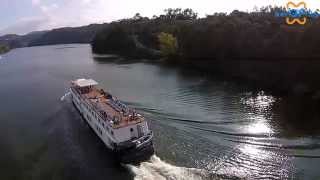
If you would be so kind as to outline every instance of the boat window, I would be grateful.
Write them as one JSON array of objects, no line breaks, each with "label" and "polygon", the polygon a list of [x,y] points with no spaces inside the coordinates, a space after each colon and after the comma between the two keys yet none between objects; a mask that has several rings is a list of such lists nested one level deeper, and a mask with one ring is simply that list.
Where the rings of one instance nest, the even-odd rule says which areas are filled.
[{"label": "boat window", "polygon": [[133,132],[133,128],[130,128],[130,131]]},{"label": "boat window", "polygon": [[112,131],[111,130],[111,134],[114,135],[114,132]]}]

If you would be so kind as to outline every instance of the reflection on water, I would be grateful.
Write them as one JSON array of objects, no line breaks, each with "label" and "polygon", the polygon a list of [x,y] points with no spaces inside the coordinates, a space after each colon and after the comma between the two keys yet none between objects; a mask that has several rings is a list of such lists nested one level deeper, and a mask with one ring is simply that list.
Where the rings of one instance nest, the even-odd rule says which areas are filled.
[{"label": "reflection on water", "polygon": [[256,94],[258,95],[253,95],[251,92],[248,97],[241,98],[242,103],[249,106],[254,109],[260,112],[267,111],[265,110],[270,110],[270,109],[272,105],[276,100],[276,98],[270,95],[265,95],[265,92],[263,91],[261,91]]},{"label": "reflection on water", "polygon": [[[0,104],[0,147],[3,151],[0,157],[0,167],[7,167],[0,175],[0,179],[8,179],[14,174],[16,179],[31,177],[35,179],[49,179],[53,177],[60,179],[118,179],[149,178],[178,179],[182,177],[216,179],[233,179],[237,178],[256,179],[319,179],[318,166],[320,162],[320,120],[319,102],[305,101],[305,98],[275,97],[263,91],[256,92],[248,87],[215,79],[208,75],[195,72],[189,69],[180,69],[170,66],[117,59],[99,60],[92,59],[90,47],[86,45],[75,45],[71,47],[67,46],[51,46],[16,49],[6,54],[5,66],[0,66],[0,83],[4,88],[0,88],[0,97],[3,103]],[[85,123],[65,94],[71,80],[78,78],[92,78],[98,81],[102,87],[135,108],[149,120],[155,135],[156,156],[150,161],[137,166],[128,165],[130,170],[118,167],[112,154],[106,151],[104,146]]]},{"label": "reflection on water", "polygon": [[254,95],[251,93],[241,98],[240,102],[246,106],[247,108],[248,106],[247,119],[249,120],[249,124],[244,128],[244,130],[251,134],[264,134],[271,137],[274,132],[270,123],[270,119],[266,119],[271,116],[272,116],[272,107],[274,103],[275,103],[277,99],[271,95],[267,95],[263,92],[265,91],[261,91],[256,94],[258,95]]},{"label": "reflection on water", "polygon": [[[297,163],[302,161],[291,158],[295,152],[287,149],[294,148],[299,144],[307,148],[311,145],[302,145],[301,141],[307,141],[308,137],[301,139],[295,130],[287,129],[289,121],[282,125],[283,119],[289,120],[282,108],[286,99],[273,96],[263,91],[253,92],[244,87],[240,87],[229,82],[218,81],[212,80],[205,75],[199,74],[185,70],[180,71],[170,67],[160,67],[156,65],[136,63],[132,64],[126,64],[124,69],[122,62],[115,62],[119,67],[119,74],[126,77],[124,82],[135,82],[134,86],[129,88],[135,91],[126,95],[128,90],[120,88],[114,92],[119,92],[127,102],[143,113],[152,121],[151,125],[155,133],[155,140],[157,155],[171,164],[181,167],[194,167],[205,170],[214,174],[225,175],[227,179],[235,177],[254,179],[285,179],[295,177],[299,177],[301,172],[308,172],[303,177],[316,177],[311,168],[302,163]],[[141,173],[155,173],[155,164],[144,164],[134,171],[141,177]],[[320,153],[318,148],[316,152],[304,151],[309,158],[315,153]],[[166,177],[175,177],[175,172],[167,171]],[[288,132],[297,135],[287,139]],[[141,79],[145,81],[137,81],[137,79]],[[307,110],[310,114],[314,112]],[[151,71],[155,73],[146,73]]]},{"label": "reflection on water", "polygon": [[262,149],[258,149],[256,146],[250,145],[241,145],[239,148],[241,152],[245,153],[249,155],[256,156],[261,155],[260,159],[261,158],[264,159],[268,157],[268,156],[266,152],[261,150]]},{"label": "reflection on water", "polygon": [[251,123],[251,124],[246,127],[247,132],[253,134],[271,134],[273,132],[268,123],[263,117],[255,116],[253,117],[249,118],[251,119],[255,119],[256,120]]}]

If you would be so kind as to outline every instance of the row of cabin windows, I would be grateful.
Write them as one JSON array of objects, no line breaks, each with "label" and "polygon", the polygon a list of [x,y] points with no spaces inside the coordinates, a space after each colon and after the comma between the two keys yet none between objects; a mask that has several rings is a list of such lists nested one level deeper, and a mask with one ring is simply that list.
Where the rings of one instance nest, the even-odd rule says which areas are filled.
[{"label": "row of cabin windows", "polygon": [[74,102],[76,103],[79,108],[80,106],[79,105],[79,101],[76,99]]},{"label": "row of cabin windows", "polygon": [[75,103],[76,102],[78,106],[80,104],[79,101],[80,98],[78,94],[77,93],[73,93],[79,98],[74,98],[76,99]]},{"label": "row of cabin windows", "polygon": [[102,135],[102,131],[96,124],[96,128],[97,130],[100,134],[101,135]]},{"label": "row of cabin windows", "polygon": [[77,94],[75,95],[79,98],[77,99],[81,99],[80,95],[77,93],[75,93],[73,94]]},{"label": "row of cabin windows", "polygon": [[87,114],[87,119],[90,121],[92,121],[91,117],[88,115]]},{"label": "row of cabin windows", "polygon": [[102,121],[102,125],[105,129],[105,130],[110,132],[112,134],[110,135],[114,135],[113,131],[103,122]]},{"label": "row of cabin windows", "polygon": [[[86,104],[84,104],[89,112],[97,119],[98,119],[99,123],[108,131],[112,134],[110,135],[114,135],[114,132],[110,129],[109,128],[104,122],[102,122],[95,112],[85,103]],[[91,121],[93,120],[87,115],[88,120]],[[80,95],[79,95],[76,93],[75,93],[78,98],[80,99]],[[107,117],[111,119],[111,118],[112,117],[107,115]]]},{"label": "row of cabin windows", "polygon": [[[114,135],[114,132],[106,125],[108,124],[106,124],[102,121],[101,120],[93,110],[91,110],[91,109],[86,103],[85,105],[90,113],[97,119],[98,119],[98,122],[101,123],[99,124],[103,126],[105,130],[109,131],[111,134],[112,135]],[[90,120],[91,122],[91,119]]]}]

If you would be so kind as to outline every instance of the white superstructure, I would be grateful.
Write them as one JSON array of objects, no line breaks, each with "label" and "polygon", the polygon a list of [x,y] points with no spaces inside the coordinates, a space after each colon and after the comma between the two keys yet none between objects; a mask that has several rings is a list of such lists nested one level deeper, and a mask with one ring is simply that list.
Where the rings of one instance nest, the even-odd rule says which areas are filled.
[{"label": "white superstructure", "polygon": [[72,81],[70,90],[71,92],[73,102],[84,118],[93,130],[109,149],[113,150],[121,156],[121,161],[136,161],[142,156],[146,155],[147,157],[152,155],[154,151],[152,141],[153,135],[152,131],[149,130],[147,122],[142,115],[138,114],[131,108],[126,105],[110,94],[101,89],[97,88],[98,83],[91,79],[77,79],[79,80]]}]

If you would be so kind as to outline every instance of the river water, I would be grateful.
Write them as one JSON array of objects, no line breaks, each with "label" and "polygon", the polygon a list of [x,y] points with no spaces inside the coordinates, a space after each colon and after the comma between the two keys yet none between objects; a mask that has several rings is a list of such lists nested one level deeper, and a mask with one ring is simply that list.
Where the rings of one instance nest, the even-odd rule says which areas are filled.
[{"label": "river water", "polygon": [[[93,59],[89,45],[57,45],[16,49],[3,56],[0,62],[0,150],[0,179],[160,179],[316,179],[320,178],[319,166],[320,162],[320,129],[318,105],[304,100],[273,96],[263,91],[215,78],[205,74],[156,63],[115,59]],[[112,155],[90,129],[73,106],[67,93],[70,80],[78,78],[92,78],[98,81],[101,87],[110,92],[141,113],[150,121],[150,125],[155,134],[155,144],[156,154],[150,160],[139,165],[118,164]]]}]

